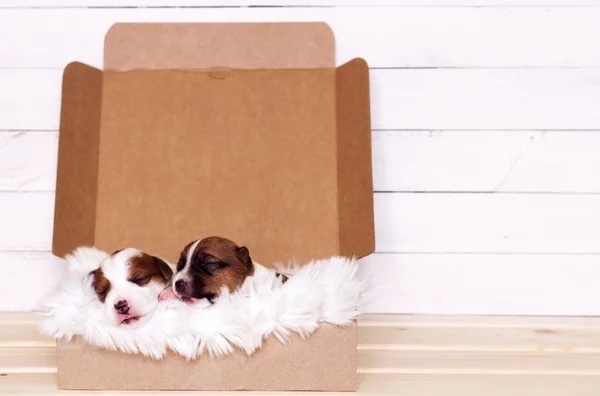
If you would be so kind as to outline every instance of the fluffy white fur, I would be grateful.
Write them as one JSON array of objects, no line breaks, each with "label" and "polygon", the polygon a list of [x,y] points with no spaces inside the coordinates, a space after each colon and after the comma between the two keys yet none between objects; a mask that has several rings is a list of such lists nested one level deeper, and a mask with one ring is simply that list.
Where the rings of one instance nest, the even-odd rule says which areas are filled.
[{"label": "fluffy white fur", "polygon": [[293,266],[279,271],[293,276],[281,287],[273,271],[263,272],[247,280],[240,291],[230,294],[225,289],[214,305],[199,303],[190,305],[177,300],[169,300],[160,302],[151,318],[144,324],[136,328],[118,326],[109,318],[94,292],[89,272],[97,268],[107,254],[97,249],[84,247],[78,249],[66,259],[70,270],[56,291],[45,300],[40,309],[46,317],[41,324],[41,330],[44,334],[59,338],[70,339],[75,336],[80,336],[87,342],[98,347],[129,353],[138,353],[160,360],[170,349],[190,360],[202,355],[221,356],[229,354],[239,347],[249,355],[260,347],[265,338],[272,335],[282,342],[286,341],[291,334],[296,333],[304,337],[309,335],[323,322],[345,326],[355,320],[358,314],[359,299],[366,286],[366,282],[356,278],[357,266],[356,260],[339,257],[313,261],[301,267]]}]

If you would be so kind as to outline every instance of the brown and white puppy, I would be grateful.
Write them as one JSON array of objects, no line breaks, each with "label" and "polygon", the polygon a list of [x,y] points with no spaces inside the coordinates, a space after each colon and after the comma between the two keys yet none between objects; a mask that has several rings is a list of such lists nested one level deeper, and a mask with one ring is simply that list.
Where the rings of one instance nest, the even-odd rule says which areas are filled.
[{"label": "brown and white puppy", "polygon": [[[184,301],[191,302],[206,298],[212,304],[224,285],[231,293],[239,289],[247,278],[263,271],[272,271],[252,261],[249,251],[245,246],[239,246],[231,240],[217,236],[213,236],[192,242],[185,246],[181,253],[177,266],[177,271],[172,280],[172,290],[176,297]],[[287,280],[287,276],[276,273],[282,284]]]},{"label": "brown and white puppy", "polygon": [[99,268],[89,274],[93,277],[93,286],[99,301],[105,305],[107,316],[120,325],[128,325],[141,324],[150,317],[157,305],[159,293],[168,285],[174,271],[165,261],[132,248],[127,248],[115,252],[105,258],[101,263]]}]

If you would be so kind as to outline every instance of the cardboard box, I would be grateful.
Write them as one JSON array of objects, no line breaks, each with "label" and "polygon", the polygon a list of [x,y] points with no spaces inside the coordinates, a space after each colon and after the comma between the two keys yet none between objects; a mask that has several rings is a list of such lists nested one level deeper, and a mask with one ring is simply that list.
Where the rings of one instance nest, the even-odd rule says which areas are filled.
[{"label": "cardboard box", "polygon": [[[335,69],[333,33],[325,23],[272,23],[264,24],[115,24],[106,35],[104,71],[79,63],[69,64],[64,71],[53,248],[54,255],[63,256],[80,245],[94,245],[109,252],[129,245],[174,261],[186,242],[209,235],[223,235],[249,247],[253,258],[264,265],[295,260],[300,263],[333,255],[364,256],[374,251],[374,237],[368,66],[359,58]],[[356,390],[356,325],[344,328],[323,326],[309,339],[293,338],[287,346],[267,339],[264,348],[249,358],[240,353],[220,359],[203,358],[189,363],[174,355],[160,361],[95,349],[77,342],[58,342],[58,386],[62,389],[316,390],[329,391]]]}]

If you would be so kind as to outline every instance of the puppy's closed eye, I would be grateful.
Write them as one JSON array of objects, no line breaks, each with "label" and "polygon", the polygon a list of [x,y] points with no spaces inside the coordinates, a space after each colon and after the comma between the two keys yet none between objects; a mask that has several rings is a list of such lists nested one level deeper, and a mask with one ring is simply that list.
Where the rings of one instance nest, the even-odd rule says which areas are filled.
[{"label": "puppy's closed eye", "polygon": [[129,280],[130,282],[135,284],[139,286],[144,286],[150,282],[151,276],[142,276],[144,277],[139,277]]},{"label": "puppy's closed eye", "polygon": [[209,275],[213,275],[221,269],[228,265],[214,257],[209,257],[202,260],[198,260],[197,265],[201,270]]}]

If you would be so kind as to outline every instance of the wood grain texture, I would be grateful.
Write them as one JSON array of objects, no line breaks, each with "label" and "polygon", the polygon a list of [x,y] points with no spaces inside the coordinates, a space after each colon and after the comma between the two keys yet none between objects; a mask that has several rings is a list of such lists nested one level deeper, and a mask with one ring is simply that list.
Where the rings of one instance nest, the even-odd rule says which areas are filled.
[{"label": "wood grain texture", "polygon": [[0,373],[56,373],[56,348],[46,347],[2,347],[0,350]]},{"label": "wood grain texture", "polygon": [[380,131],[373,134],[373,174],[375,191],[408,192],[505,192],[558,193],[600,193],[600,159],[597,154],[600,149],[600,133],[593,131],[432,131]]},{"label": "wood grain texture", "polygon": [[61,99],[62,70],[36,70],[14,69],[0,69],[0,106],[3,110],[0,114],[0,130],[58,130],[59,124]]},{"label": "wood grain texture", "polygon": [[[427,0],[428,7],[369,7],[370,1],[361,0],[353,2],[363,7],[338,7],[202,8],[81,8],[86,2],[74,0],[65,0],[61,9],[5,9],[0,16],[0,67],[23,68],[63,68],[69,61],[78,60],[100,68],[103,63],[103,38],[109,27],[117,21],[138,22],[153,22],[326,21],[331,27],[336,35],[337,61],[341,64],[357,56],[365,58],[372,67],[588,67],[600,65],[600,53],[589,47],[589,38],[600,36],[600,7],[565,7],[567,0],[538,0],[525,0],[530,4],[560,6],[555,8],[535,7],[522,7],[523,0],[511,1],[517,8],[488,7],[464,7],[470,3],[511,4],[510,0],[458,0],[455,4],[463,7],[450,7],[453,3],[448,0]],[[577,0],[571,3],[583,3],[600,5],[597,0]],[[38,1],[38,6],[60,4],[56,1]],[[117,4],[121,0],[98,1],[104,5]],[[2,0],[5,5],[7,1],[25,5],[23,0]],[[390,5],[399,4],[393,0],[384,0]],[[13,45],[15,36],[21,45]],[[437,1],[442,7],[433,7]],[[178,5],[183,2],[169,2]]]},{"label": "wood grain texture", "polygon": [[479,327],[470,327],[466,324],[450,328],[451,327],[364,327],[359,330],[360,350],[410,351],[417,352],[423,351],[438,352],[463,352],[476,353],[495,351],[502,353],[517,353],[523,355],[527,353],[554,353],[585,354],[596,355],[600,353],[600,343],[597,330],[575,328],[557,329],[546,326],[524,328],[520,327],[510,328],[489,326],[483,329]]},{"label": "wood grain texture", "polygon": [[[361,314],[358,321],[358,328],[374,327],[390,329],[395,328],[400,330],[410,328],[417,328],[422,329],[433,328],[446,329],[444,328],[495,329],[552,329],[548,334],[554,334],[554,330],[575,329],[588,329],[592,330],[600,328],[600,316],[573,316],[569,317],[543,316],[485,315],[460,315],[386,314]],[[19,321],[25,318],[32,318],[31,313],[2,313],[3,316],[15,317]]]},{"label": "wood grain texture", "polygon": [[542,355],[533,354],[529,352],[517,352],[487,351],[483,352],[457,351],[406,351],[382,350],[378,351],[366,350],[358,350],[359,372],[366,373],[393,374],[460,374],[464,375],[481,374],[510,375],[559,375],[600,376],[600,363],[597,355],[585,355],[566,353],[546,353]]},{"label": "wood grain texture", "polygon": [[12,251],[49,251],[51,245],[53,222],[54,193],[18,193],[0,193],[0,218],[2,222],[0,229],[0,252],[5,250]]},{"label": "wood grain texture", "polygon": [[[594,274],[598,273],[599,255],[576,255],[455,254],[375,254],[361,260],[359,274],[370,278],[372,287],[361,299],[361,313],[397,313],[485,315],[490,312],[507,315],[600,315],[600,308],[597,303],[600,298],[600,291],[597,287]],[[49,253],[5,252],[0,254],[0,289],[9,296],[21,297],[0,299],[0,311],[30,311],[36,308],[40,300],[57,285],[66,267],[63,261],[55,258]],[[495,326],[496,322],[489,318],[476,323],[473,318],[468,322],[471,327]],[[587,322],[575,322],[568,325],[575,327],[587,326]],[[444,326],[454,326],[450,319],[446,319]],[[539,322],[535,326],[546,327],[547,322]],[[28,293],[22,293],[23,285],[27,285]],[[600,329],[600,322],[593,322]],[[410,326],[404,321],[402,327]],[[428,325],[418,322],[417,326]],[[441,326],[438,319],[435,326]]]},{"label": "wood grain texture", "polygon": [[408,69],[404,70],[376,70],[372,72],[372,113],[374,129],[496,129],[593,129],[600,124],[600,116],[595,109],[600,100],[600,69],[567,70],[563,69],[479,69],[475,70],[461,69]]},{"label": "wood grain texture", "polygon": [[[533,394],[548,396],[570,396],[576,387],[578,396],[596,396],[600,385],[600,378],[596,376],[565,375],[561,376],[535,375],[497,375],[473,374],[469,375],[435,374],[359,374],[357,396],[391,395],[416,396],[437,396],[441,395],[456,396],[529,396]],[[65,394],[56,389],[56,374],[24,373],[22,374],[11,374],[0,379],[0,395],[31,394],[41,394],[50,396]],[[182,392],[144,391],[145,396],[177,396]],[[204,396],[237,396],[241,392],[203,392]],[[274,392],[253,392],[257,396],[283,396],[290,393]],[[80,396],[98,394],[92,391],[68,391],[69,395]],[[299,396],[312,396],[315,392],[293,392]],[[318,393],[323,396],[334,396],[340,393]],[[117,392],[102,392],[107,395],[118,394]]]},{"label": "wood grain texture", "polygon": [[[600,195],[526,194],[399,194],[375,193],[375,207],[376,251],[382,253],[513,253],[596,254],[600,252],[597,242],[600,238]],[[49,251],[52,237],[54,192],[42,193],[0,193],[0,215],[10,227],[0,227],[0,250],[37,251]]]},{"label": "wood grain texture", "polygon": [[600,5],[599,0],[180,0],[174,1],[166,0],[54,0],[50,3],[46,0],[0,0],[0,8],[64,8],[111,7],[115,8],[126,7],[230,7],[262,6],[327,7],[333,6],[340,7],[356,6],[369,7],[387,6],[406,7],[420,6],[459,7],[469,6],[488,7],[504,7],[555,6],[571,7]]},{"label": "wood grain texture", "polygon": [[[568,395],[576,388],[578,395],[596,395],[600,382],[599,355],[597,351],[599,334],[598,318],[512,317],[424,316],[371,315],[359,317],[358,337],[359,375],[358,395],[391,395],[400,393],[411,396],[466,395],[529,395],[533,392],[551,396]],[[55,378],[56,374],[55,350],[51,341],[34,334],[40,317],[29,314],[1,314],[0,319],[0,338],[5,340],[0,346],[0,394],[57,394]],[[92,394],[85,391],[71,391],[75,395]],[[21,334],[16,343],[10,344],[17,332]],[[281,395],[286,393],[276,392],[268,394]]]},{"label": "wood grain texture", "polygon": [[[372,125],[374,130],[413,129],[471,130],[492,129],[539,129],[546,130],[600,129],[600,115],[596,105],[600,100],[600,69],[559,70],[507,69],[498,70],[484,69],[473,70],[457,69],[386,69],[370,71],[371,91]],[[62,70],[0,69],[0,105],[4,110],[0,115],[0,130],[58,130]]]},{"label": "wood grain texture", "polygon": [[600,195],[498,194],[375,194],[375,219],[377,252],[434,253],[534,253],[589,254],[600,253],[598,242],[600,227]]},{"label": "wood grain texture", "polygon": [[[0,311],[29,311],[37,309],[39,302],[55,289],[66,272],[67,267],[64,261],[55,257],[50,252],[12,252],[0,251],[0,288],[3,298],[0,299]],[[4,338],[0,336],[0,344]]]},{"label": "wood grain texture", "polygon": [[457,314],[482,315],[491,312],[500,315],[600,315],[600,308],[596,302],[600,296],[594,281],[600,261],[600,256],[596,255],[498,254],[375,254],[361,261],[361,273],[370,276],[373,287],[362,297],[362,313],[408,313],[453,315]]},{"label": "wood grain texture", "polygon": [[[328,21],[336,35],[338,64],[360,55],[371,64],[374,182],[376,193],[377,249],[391,254],[375,254],[362,261],[361,271],[372,273],[376,286],[364,297],[363,311],[457,314],[600,315],[595,280],[600,273],[599,169],[600,123],[600,52],[590,42],[600,34],[600,2],[596,0],[281,0],[223,0],[216,9],[214,0],[0,0],[0,155],[0,310],[30,310],[58,280],[63,266],[48,256],[52,228],[56,149],[62,67],[76,59],[101,67],[104,33],[115,21]],[[433,389],[423,380],[410,377],[397,383],[398,389]],[[438,381],[468,393],[478,388],[446,378]],[[522,382],[523,389],[535,389],[535,382]],[[497,382],[495,386],[512,394],[516,392]],[[290,6],[252,8],[247,5]],[[552,389],[565,390],[558,381]]]},{"label": "wood grain texture", "polygon": [[58,132],[45,133],[24,131],[22,132],[0,132],[0,191],[55,191],[57,158]]},{"label": "wood grain texture", "polygon": [[[540,193],[600,193],[600,175],[597,171],[600,167],[600,131],[432,131],[375,131],[372,135],[374,188],[376,192],[497,192]],[[0,132],[0,191],[55,191],[56,159],[58,135],[55,131],[41,132],[23,131],[19,132]]]},{"label": "wood grain texture", "polygon": [[[540,353],[547,352],[565,352],[569,353],[594,354],[600,352],[600,318],[589,317],[501,316],[469,316],[459,315],[447,316],[425,315],[384,315],[370,314],[360,316],[358,320],[358,349],[363,350],[450,351],[481,351],[528,352]],[[2,312],[0,316],[0,348],[55,347],[55,339],[40,334],[38,327],[42,319],[42,315],[20,312],[12,313]]]}]

